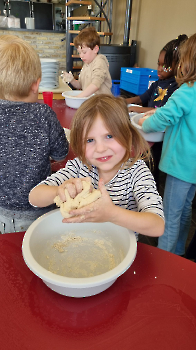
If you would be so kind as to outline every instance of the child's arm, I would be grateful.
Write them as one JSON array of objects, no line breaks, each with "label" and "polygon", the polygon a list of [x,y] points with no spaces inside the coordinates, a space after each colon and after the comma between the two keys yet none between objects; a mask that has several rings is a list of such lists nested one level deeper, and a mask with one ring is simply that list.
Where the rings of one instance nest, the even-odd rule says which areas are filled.
[{"label": "child's arm", "polygon": [[[183,128],[183,121],[186,117],[186,115],[190,113],[191,109],[195,107],[195,89],[190,88],[189,84],[182,84],[170,97],[165,105],[159,108],[157,108],[155,113],[151,117],[146,119],[142,125],[142,130],[147,133],[157,131],[163,131],[168,126],[172,126],[176,125],[181,121],[180,128]],[[187,117],[186,125],[190,119]]]},{"label": "child's arm", "polygon": [[164,231],[164,221],[159,215],[149,212],[137,212],[128,210],[120,207],[114,204],[111,199],[103,183],[104,182],[99,181],[99,188],[103,196],[95,202],[85,207],[76,210],[72,210],[70,213],[77,216],[67,219],[63,219],[63,222],[111,222],[118,225],[122,226],[141,234],[157,237],[162,235]]},{"label": "child's arm", "polygon": [[134,106],[130,106],[129,108],[128,106],[128,111],[130,112],[145,113],[150,111],[154,108],[152,107],[142,107]]},{"label": "child's arm", "polygon": [[127,104],[132,104],[141,105],[141,107],[135,106],[133,105],[128,107],[128,111],[131,112],[144,113],[149,111],[153,108],[151,107],[142,107],[142,101],[140,97],[141,96],[137,96],[133,97],[126,99]]},{"label": "child's arm", "polygon": [[73,79],[71,82],[72,85],[75,89],[80,90],[82,89],[82,87],[79,80]]},{"label": "child's arm", "polygon": [[92,82],[85,90],[80,93],[77,97],[87,97],[91,95],[100,89],[94,84]]},{"label": "child's arm", "polygon": [[57,194],[57,192],[58,186],[50,186],[42,184],[40,185],[38,185],[31,190],[29,194],[29,201],[32,206],[39,207],[45,207],[50,205],[54,203],[54,199]]},{"label": "child's arm", "polygon": [[45,207],[50,205],[54,203],[54,199],[58,194],[62,200],[62,201],[66,201],[64,190],[67,189],[71,198],[75,198],[76,195],[81,192],[83,188],[82,183],[82,181],[86,181],[91,183],[91,179],[88,177],[84,177],[86,178],[71,178],[68,180],[64,181],[61,185],[57,186],[51,186],[43,184],[40,184],[35,187],[30,191],[29,196],[29,201],[31,205],[38,207]]},{"label": "child's arm", "polygon": [[128,98],[126,99],[126,103],[129,104],[135,104],[142,105],[142,100],[141,102],[140,96],[133,96],[135,97]]},{"label": "child's arm", "polygon": [[139,119],[138,123],[141,127],[142,125],[146,119],[155,113],[157,109],[155,108],[153,109],[152,109],[146,113],[145,114],[142,118]]}]

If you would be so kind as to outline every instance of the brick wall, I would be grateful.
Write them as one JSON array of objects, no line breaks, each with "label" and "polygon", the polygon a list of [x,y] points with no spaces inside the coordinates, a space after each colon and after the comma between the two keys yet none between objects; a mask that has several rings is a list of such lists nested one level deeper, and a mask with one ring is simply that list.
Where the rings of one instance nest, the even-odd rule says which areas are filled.
[{"label": "brick wall", "polygon": [[20,31],[14,30],[0,30],[0,35],[6,34],[16,35],[31,44],[37,52],[39,54],[40,58],[51,58],[56,59],[59,61],[60,65],[60,71],[62,70],[66,70],[66,50],[65,46],[66,41],[61,41],[61,39],[65,37],[65,33],[40,32],[32,31],[26,31],[18,30]]}]

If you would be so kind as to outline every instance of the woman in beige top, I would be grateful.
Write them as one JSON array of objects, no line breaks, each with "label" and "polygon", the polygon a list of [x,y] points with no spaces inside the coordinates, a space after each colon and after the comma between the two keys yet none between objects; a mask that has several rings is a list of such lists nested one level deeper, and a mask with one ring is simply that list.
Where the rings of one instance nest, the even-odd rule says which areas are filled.
[{"label": "woman in beige top", "polygon": [[94,27],[90,27],[82,30],[74,40],[74,44],[77,49],[81,59],[84,63],[83,67],[79,76],[78,80],[75,79],[70,71],[69,73],[65,72],[63,73],[63,77],[64,81],[71,83],[73,87],[79,90],[84,90],[77,97],[85,97],[89,96],[93,94],[100,94],[102,93],[107,94],[111,94],[112,80],[109,71],[109,64],[107,59],[103,54],[98,54],[100,45],[100,38]]}]

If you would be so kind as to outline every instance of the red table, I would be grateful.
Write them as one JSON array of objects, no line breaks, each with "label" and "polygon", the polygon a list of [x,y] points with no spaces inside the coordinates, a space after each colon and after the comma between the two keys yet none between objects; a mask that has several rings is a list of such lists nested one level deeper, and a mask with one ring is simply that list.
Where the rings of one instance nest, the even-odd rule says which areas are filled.
[{"label": "red table", "polygon": [[[76,111],[76,109],[71,108],[67,106],[66,105],[65,100],[53,100],[53,106],[52,108],[56,114],[58,119],[63,127],[68,129],[71,127],[71,123],[74,115]],[[57,161],[52,161],[51,164],[52,172],[56,172],[57,171],[65,166],[65,162],[69,160],[69,159],[73,159],[75,156],[72,150],[70,149],[65,161],[55,162]],[[44,101],[42,100],[37,101],[40,103],[44,103]]]},{"label": "red table", "polygon": [[[71,122],[75,113],[78,110],[66,106],[65,100],[53,100],[53,105],[52,109],[54,110],[57,115],[57,117],[61,124],[64,128],[70,128],[71,124]],[[42,101],[38,101],[41,103],[43,103],[43,99]]]},{"label": "red table", "polygon": [[0,235],[0,341],[2,350],[39,350],[44,349],[51,350],[130,350],[167,350],[196,350],[196,264],[190,261],[154,247],[139,243],[136,259],[130,268],[107,290],[95,296],[77,299],[59,295],[51,290],[35,275],[27,267],[22,257],[21,249],[23,234],[22,232]]}]

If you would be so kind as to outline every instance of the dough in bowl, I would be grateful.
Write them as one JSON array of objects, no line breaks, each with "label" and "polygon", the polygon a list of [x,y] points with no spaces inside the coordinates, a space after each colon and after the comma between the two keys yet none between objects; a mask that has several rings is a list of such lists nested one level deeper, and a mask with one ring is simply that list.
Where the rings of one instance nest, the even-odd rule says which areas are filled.
[{"label": "dough in bowl", "polygon": [[97,190],[93,189],[93,191],[90,191],[91,186],[90,182],[82,181],[83,189],[75,198],[71,198],[66,188],[65,191],[66,202],[63,202],[59,196],[54,197],[54,202],[59,208],[60,206],[60,211],[63,217],[68,218],[72,216],[74,216],[69,214],[69,210],[81,208],[95,201],[102,196],[100,190]]}]

